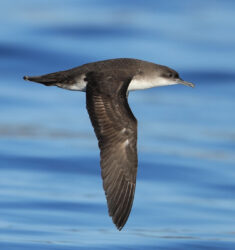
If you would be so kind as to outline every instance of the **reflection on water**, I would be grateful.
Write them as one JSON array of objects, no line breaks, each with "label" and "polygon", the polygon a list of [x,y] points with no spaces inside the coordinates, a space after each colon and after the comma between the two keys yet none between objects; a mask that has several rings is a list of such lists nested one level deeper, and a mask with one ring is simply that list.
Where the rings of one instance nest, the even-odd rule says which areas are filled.
[{"label": "reflection on water", "polygon": [[[13,1],[1,1],[0,12],[1,27],[0,48],[0,115],[0,249],[8,250],[43,249],[211,249],[235,249],[235,200],[234,196],[235,186],[235,123],[234,46],[235,42],[234,27],[234,1],[217,1],[211,5],[204,1],[159,2],[155,1],[111,1],[103,0],[98,3],[94,1]],[[87,62],[117,57],[133,57],[168,65],[179,71],[182,78],[196,84],[195,90],[178,85],[136,92],[129,95],[129,103],[138,121],[139,128],[138,133],[139,165],[136,195],[132,212],[125,228],[120,233],[115,229],[108,215],[100,174],[97,142],[85,108],[85,93],[70,92],[54,87],[49,88],[22,80],[22,75],[37,75],[70,68]]]}]

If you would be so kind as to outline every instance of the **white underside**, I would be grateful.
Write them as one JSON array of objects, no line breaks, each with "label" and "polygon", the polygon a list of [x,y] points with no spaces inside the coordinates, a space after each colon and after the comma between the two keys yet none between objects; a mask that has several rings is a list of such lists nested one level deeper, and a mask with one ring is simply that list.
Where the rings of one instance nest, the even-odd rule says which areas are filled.
[{"label": "white underside", "polygon": [[[173,85],[177,84],[177,82],[173,81],[160,77],[158,77],[158,78],[152,81],[151,79],[151,81],[143,79],[136,79],[134,78],[130,83],[128,89],[128,91],[138,90],[145,89],[162,86]],[[64,85],[63,87],[68,89],[70,90],[81,91],[85,92],[86,91],[87,81],[83,80],[85,79],[85,75],[81,75],[77,80],[75,84],[67,86],[65,87]]]},{"label": "white underside", "polygon": [[140,79],[136,79],[134,78],[130,83],[128,89],[128,91],[138,90],[151,88],[156,87],[162,86],[173,85],[177,84],[177,82],[173,81],[171,81],[167,79],[160,77],[159,77],[155,80],[156,79],[149,81],[150,80]]}]

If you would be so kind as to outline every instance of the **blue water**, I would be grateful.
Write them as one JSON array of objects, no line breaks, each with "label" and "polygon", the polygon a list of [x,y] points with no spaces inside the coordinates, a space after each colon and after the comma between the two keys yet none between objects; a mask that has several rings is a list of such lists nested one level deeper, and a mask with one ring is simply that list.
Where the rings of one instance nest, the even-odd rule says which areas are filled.
[{"label": "blue water", "polygon": [[[223,249],[235,249],[235,31],[235,1],[212,1],[197,0],[165,1],[117,1],[101,0],[97,1],[53,0],[1,0],[0,5],[0,188],[0,250],[51,249],[55,250],[86,249]],[[139,123],[138,132],[139,167],[136,193],[133,208],[127,224],[121,232],[117,231],[108,215],[100,174],[97,142],[85,108],[85,93],[67,91],[53,87],[49,88],[21,80],[23,75],[37,75],[70,68],[88,62],[117,57],[133,57],[167,65],[179,71],[183,79],[194,82],[197,88],[193,89],[178,85],[136,92],[129,94],[129,103]]]}]

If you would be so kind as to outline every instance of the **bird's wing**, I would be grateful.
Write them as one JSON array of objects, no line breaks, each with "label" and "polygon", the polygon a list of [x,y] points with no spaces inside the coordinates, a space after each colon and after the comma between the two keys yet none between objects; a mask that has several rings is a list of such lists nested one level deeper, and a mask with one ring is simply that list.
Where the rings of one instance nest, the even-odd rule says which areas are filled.
[{"label": "bird's wing", "polygon": [[103,180],[103,184],[108,204],[109,214],[117,228],[121,230],[125,224],[129,216],[131,210],[134,197],[136,180],[137,168],[137,121],[132,113],[127,101],[127,89],[131,79],[126,76],[125,72],[99,73],[90,72],[87,76],[86,80],[88,81],[86,93],[86,97],[87,109],[99,143],[101,162],[101,171]]}]

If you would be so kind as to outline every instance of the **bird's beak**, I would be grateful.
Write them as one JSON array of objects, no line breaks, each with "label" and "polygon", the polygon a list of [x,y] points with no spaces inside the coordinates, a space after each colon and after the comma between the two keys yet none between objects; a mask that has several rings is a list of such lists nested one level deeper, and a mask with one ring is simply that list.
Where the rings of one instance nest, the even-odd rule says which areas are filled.
[{"label": "bird's beak", "polygon": [[181,79],[177,79],[177,83],[185,85],[191,87],[195,87],[195,85],[193,83],[185,81]]}]

